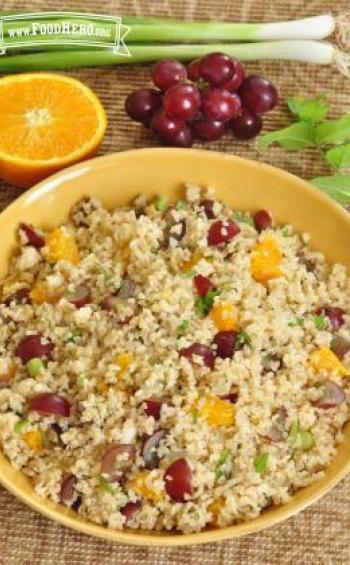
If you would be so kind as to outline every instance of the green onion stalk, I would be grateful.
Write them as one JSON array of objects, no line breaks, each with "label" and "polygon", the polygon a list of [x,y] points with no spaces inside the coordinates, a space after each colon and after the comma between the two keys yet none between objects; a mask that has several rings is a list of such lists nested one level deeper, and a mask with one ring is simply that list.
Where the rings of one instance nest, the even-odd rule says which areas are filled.
[{"label": "green onion stalk", "polygon": [[318,64],[335,64],[344,67],[345,74],[349,70],[347,56],[330,44],[309,40],[300,41],[281,41],[258,43],[222,44],[199,45],[194,44],[156,45],[128,45],[130,52],[130,57],[121,55],[105,50],[69,50],[44,52],[0,57],[0,73],[11,73],[34,70],[66,69],[77,67],[90,67],[147,63],[153,62],[163,58],[174,58],[184,61],[192,60],[214,51],[220,51],[243,61],[270,59],[302,61]]},{"label": "green onion stalk", "polygon": [[[156,61],[163,58],[174,58],[184,61],[189,61],[213,51],[222,51],[233,57],[243,61],[270,59],[303,61],[318,64],[335,64],[345,74],[349,75],[350,56],[333,45],[322,41],[336,30],[340,44],[348,45],[349,22],[345,16],[336,18],[328,14],[287,22],[257,23],[209,22],[189,22],[177,20],[166,20],[157,18],[127,17],[122,19],[123,25],[131,28],[125,37],[130,56],[113,52],[110,46],[116,24],[107,19],[98,21],[98,25],[104,32],[98,38],[100,46],[67,45],[78,38],[72,34],[55,34],[49,37],[51,45],[47,43],[48,37],[38,35],[30,36],[24,46],[20,28],[25,28],[31,25],[30,18],[15,22],[3,21],[3,37],[7,50],[5,55],[0,56],[0,72],[9,73],[35,70],[66,69],[76,67],[85,67],[147,63]],[[58,25],[63,23],[64,19],[62,14],[51,17]],[[89,24],[89,18],[82,17],[74,22],[82,25]],[[43,43],[30,46],[30,39]],[[18,36],[14,31],[14,27],[19,31]]]}]

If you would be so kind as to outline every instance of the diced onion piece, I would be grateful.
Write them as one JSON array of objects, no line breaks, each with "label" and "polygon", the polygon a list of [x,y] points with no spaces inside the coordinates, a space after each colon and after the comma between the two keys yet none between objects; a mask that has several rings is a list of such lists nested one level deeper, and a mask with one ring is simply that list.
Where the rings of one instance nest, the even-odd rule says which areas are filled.
[{"label": "diced onion piece", "polygon": [[333,381],[329,381],[324,384],[322,397],[314,404],[319,407],[325,409],[329,409],[337,406],[341,404],[346,401],[346,395],[342,387]]}]

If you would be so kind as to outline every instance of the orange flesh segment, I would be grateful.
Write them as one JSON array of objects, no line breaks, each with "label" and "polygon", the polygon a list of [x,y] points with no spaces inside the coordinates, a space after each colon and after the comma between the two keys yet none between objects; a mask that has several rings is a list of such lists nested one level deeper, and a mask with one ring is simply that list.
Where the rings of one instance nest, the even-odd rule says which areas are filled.
[{"label": "orange flesh segment", "polygon": [[62,80],[58,74],[55,80],[44,75],[35,75],[27,80],[11,80],[3,79],[0,83],[0,152],[16,158],[32,160],[50,160],[65,157],[81,149],[95,134],[99,127],[100,117],[93,100],[87,97],[85,89],[78,88],[75,80]]}]

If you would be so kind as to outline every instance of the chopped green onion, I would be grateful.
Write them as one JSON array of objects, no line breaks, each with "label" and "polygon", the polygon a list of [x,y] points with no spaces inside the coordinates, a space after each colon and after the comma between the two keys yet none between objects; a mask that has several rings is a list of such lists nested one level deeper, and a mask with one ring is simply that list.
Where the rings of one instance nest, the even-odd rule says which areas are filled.
[{"label": "chopped green onion", "polygon": [[185,210],[187,207],[187,203],[185,201],[179,200],[176,205],[176,210]]},{"label": "chopped green onion", "polygon": [[256,472],[260,474],[261,475],[263,475],[266,469],[267,464],[269,455],[268,453],[262,453],[254,459],[254,465]]},{"label": "chopped green onion", "polygon": [[282,237],[287,238],[292,236],[292,234],[290,233],[288,228],[287,227],[283,228],[282,233],[281,231]]},{"label": "chopped green onion", "polygon": [[292,321],[288,323],[289,328],[290,327],[303,326],[305,319],[302,317],[297,317]]},{"label": "chopped green onion", "polygon": [[298,442],[300,431],[300,425],[299,420],[297,420],[292,423],[289,433],[289,437],[291,441],[293,446],[297,446],[296,445]]},{"label": "chopped green onion", "polygon": [[328,327],[328,323],[326,318],[322,315],[314,315],[313,319],[316,327],[319,330],[326,330]]},{"label": "chopped green onion", "polygon": [[251,346],[252,340],[250,336],[244,331],[242,330],[237,334],[235,344],[235,349],[239,349],[241,347],[245,345]]},{"label": "chopped green onion", "polygon": [[225,448],[221,453],[217,462],[215,470],[216,478],[220,478],[224,473],[222,469],[222,467],[226,462],[228,459],[230,455],[230,453],[229,449]]},{"label": "chopped green onion", "polygon": [[212,308],[213,306],[215,297],[219,295],[219,291],[215,289],[211,289],[213,290],[209,290],[205,296],[200,296],[196,299],[195,304],[195,308],[198,314],[202,316],[204,316],[208,314]]},{"label": "chopped green onion", "polygon": [[183,278],[188,278],[192,277],[195,273],[194,270],[185,270],[181,272],[180,276]]},{"label": "chopped green onion", "polygon": [[289,437],[291,441],[292,447],[295,449],[301,449],[306,451],[312,448],[315,444],[314,436],[309,432],[301,429],[299,419],[293,422],[289,432]]},{"label": "chopped green onion", "polygon": [[30,377],[34,378],[35,377],[42,371],[45,366],[43,361],[39,358],[31,358],[26,364],[26,368]]},{"label": "chopped green onion", "polygon": [[98,478],[99,484],[101,488],[103,491],[114,495],[115,491],[112,485],[101,475]]},{"label": "chopped green onion", "polygon": [[74,328],[71,333],[67,335],[65,339],[65,343],[74,342],[79,338],[82,337],[83,333],[81,329],[79,328]]},{"label": "chopped green onion", "polygon": [[157,211],[161,212],[165,211],[168,205],[168,201],[167,198],[163,197],[159,197],[155,202],[154,204]]},{"label": "chopped green onion", "polygon": [[77,379],[77,383],[79,387],[85,387],[86,381],[87,383],[87,378],[83,375],[79,375]]},{"label": "chopped green onion", "polygon": [[29,424],[29,420],[27,419],[21,419],[15,424],[14,428],[14,432],[17,434],[21,434],[26,426]]},{"label": "chopped green onion", "polygon": [[183,320],[177,327],[177,335],[180,336],[184,335],[186,332],[189,326],[189,321],[187,320]]},{"label": "chopped green onion", "polygon": [[301,440],[301,448],[305,451],[307,451],[313,448],[315,444],[315,440],[313,434],[312,436],[311,432],[305,431],[301,431],[300,435],[301,437],[300,442]]},{"label": "chopped green onion", "polygon": [[245,214],[241,212],[235,211],[234,210],[232,214],[234,219],[239,222],[248,224],[249,225],[254,226],[254,222],[252,218],[251,218],[249,214]]}]

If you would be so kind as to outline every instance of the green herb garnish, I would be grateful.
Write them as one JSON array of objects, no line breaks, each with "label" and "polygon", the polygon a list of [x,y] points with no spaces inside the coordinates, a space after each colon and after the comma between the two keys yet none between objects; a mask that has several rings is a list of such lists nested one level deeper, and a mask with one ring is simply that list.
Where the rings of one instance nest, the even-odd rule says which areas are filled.
[{"label": "green herb garnish", "polygon": [[314,315],[313,318],[316,328],[321,331],[327,329],[328,325],[327,319],[322,315]]},{"label": "green herb garnish", "polygon": [[74,342],[79,338],[82,337],[83,333],[81,329],[80,328],[76,328],[72,330],[72,332],[65,337],[65,343]]},{"label": "green herb garnish", "polygon": [[242,331],[239,331],[236,337],[235,344],[235,349],[238,349],[244,346],[245,345],[251,346],[252,342],[251,337],[245,331],[241,330]]},{"label": "green herb garnish", "polygon": [[100,486],[103,491],[114,495],[115,491],[112,485],[101,475],[98,478],[99,484]]},{"label": "green herb garnish", "polygon": [[216,478],[219,478],[225,474],[222,468],[228,459],[230,455],[230,452],[226,447],[221,453],[218,460],[215,468],[215,472]]},{"label": "green herb garnish", "polygon": [[257,473],[261,475],[263,475],[266,469],[267,464],[269,455],[268,453],[262,453],[254,459],[254,467]]},{"label": "green herb garnish", "polygon": [[184,335],[186,332],[189,326],[189,321],[187,320],[183,320],[177,327],[177,335],[180,336]]},{"label": "green herb garnish", "polygon": [[208,291],[206,295],[198,297],[195,302],[195,308],[198,314],[202,316],[206,316],[210,311],[212,308],[214,303],[215,297],[219,295],[219,291],[215,289],[213,289]]},{"label": "green herb garnish", "polygon": [[252,218],[250,216],[238,211],[233,211],[232,214],[233,218],[237,221],[243,223],[245,223],[251,226],[254,226],[254,222]]},{"label": "green herb garnish", "polygon": [[168,202],[167,198],[163,197],[158,197],[160,198],[157,198],[154,204],[156,210],[160,212],[164,212],[166,209],[168,205]]},{"label": "green herb garnish", "polygon": [[175,205],[177,211],[183,210],[187,208],[187,203],[185,201],[181,200],[180,200],[176,203],[176,207]]},{"label": "green herb garnish", "polygon": [[304,325],[305,319],[302,317],[298,317],[296,318],[290,322],[288,324],[289,327],[293,327],[302,326]]},{"label": "green herb garnish", "polygon": [[338,119],[334,120],[326,119],[329,109],[329,105],[326,101],[326,95],[322,93],[313,98],[297,97],[288,98],[288,106],[296,122],[286,128],[265,134],[260,138],[259,145],[262,149],[266,148],[274,142],[289,150],[301,150],[307,148],[314,148],[318,155],[322,154],[324,159],[333,170],[335,174],[315,178],[311,180],[314,185],[339,203],[345,205],[350,203],[350,174],[345,174],[350,167],[350,113],[345,114]]},{"label": "green herb garnish", "polygon": [[39,358],[31,358],[26,364],[26,368],[30,377],[34,378],[35,377],[40,373],[45,366],[43,361]]},{"label": "green herb garnish", "polygon": [[87,383],[87,378],[83,375],[79,375],[77,379],[77,383],[79,387],[85,387],[86,381]]},{"label": "green herb garnish", "polygon": [[183,278],[189,278],[193,276],[195,274],[193,270],[184,270],[186,271],[182,271],[180,275]]},{"label": "green herb garnish", "polygon": [[292,423],[289,433],[289,437],[293,448],[296,449],[301,449],[306,451],[312,448],[315,444],[315,440],[313,435],[309,432],[301,429],[299,420],[297,420]]},{"label": "green herb garnish", "polygon": [[330,108],[329,104],[326,101],[326,96],[324,92],[312,99],[310,99],[299,96],[295,96],[288,99],[288,105],[289,109],[296,119],[314,124],[324,121]]},{"label": "green herb garnish", "polygon": [[311,432],[305,431],[301,431],[300,434],[301,448],[305,451],[307,451],[313,448],[315,444],[315,440],[314,437]]},{"label": "green herb garnish", "polygon": [[286,227],[284,228],[283,228],[281,233],[282,235],[282,237],[287,238],[292,236],[292,234],[290,233],[288,228]]},{"label": "green herb garnish", "polygon": [[14,426],[14,432],[17,434],[21,434],[26,426],[29,424],[29,420],[27,419],[20,419]]}]

